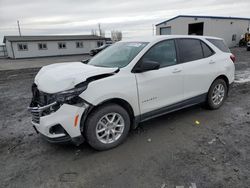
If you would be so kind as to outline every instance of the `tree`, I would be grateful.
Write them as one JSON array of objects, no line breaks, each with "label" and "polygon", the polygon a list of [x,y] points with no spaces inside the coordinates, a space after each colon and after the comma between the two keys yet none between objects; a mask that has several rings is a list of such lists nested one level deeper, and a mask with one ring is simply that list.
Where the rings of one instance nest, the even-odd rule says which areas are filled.
[{"label": "tree", "polygon": [[92,29],[91,31],[91,35],[100,36],[101,37],[105,37],[105,30],[102,30],[101,28],[101,24],[98,24],[98,29]]},{"label": "tree", "polygon": [[111,30],[111,38],[113,42],[116,42],[122,40],[122,32],[117,30],[113,30],[112,32]]},{"label": "tree", "polygon": [[91,30],[91,35],[97,36],[97,31],[94,29]]}]

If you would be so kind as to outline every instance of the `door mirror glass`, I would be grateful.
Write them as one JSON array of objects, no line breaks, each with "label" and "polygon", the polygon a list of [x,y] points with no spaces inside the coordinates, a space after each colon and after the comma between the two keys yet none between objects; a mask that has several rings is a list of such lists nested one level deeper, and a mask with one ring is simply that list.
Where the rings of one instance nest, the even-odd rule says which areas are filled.
[{"label": "door mirror glass", "polygon": [[133,72],[138,73],[140,73],[152,70],[156,70],[160,68],[160,63],[154,61],[148,60],[143,59],[139,65],[139,66],[135,68]]}]

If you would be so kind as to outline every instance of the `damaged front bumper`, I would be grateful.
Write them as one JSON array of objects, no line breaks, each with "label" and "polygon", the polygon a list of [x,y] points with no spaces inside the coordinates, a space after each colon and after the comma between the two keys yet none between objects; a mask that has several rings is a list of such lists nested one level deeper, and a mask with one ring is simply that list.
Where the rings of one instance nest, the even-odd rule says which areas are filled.
[{"label": "damaged front bumper", "polygon": [[83,106],[78,106],[66,104],[62,104],[59,108],[57,101],[52,103],[44,106],[29,107],[28,109],[32,115],[32,123],[36,131],[40,133],[43,137],[50,142],[55,143],[59,143],[72,142],[77,145],[80,145],[84,140],[81,129],[81,118],[84,113],[88,107],[87,103],[82,105]]}]

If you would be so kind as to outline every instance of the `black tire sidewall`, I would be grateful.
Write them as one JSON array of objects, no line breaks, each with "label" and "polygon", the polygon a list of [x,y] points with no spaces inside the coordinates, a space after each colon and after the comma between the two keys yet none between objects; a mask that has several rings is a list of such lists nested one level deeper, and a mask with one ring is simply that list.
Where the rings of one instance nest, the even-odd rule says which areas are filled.
[{"label": "black tire sidewall", "polygon": [[[105,150],[113,148],[119,145],[124,141],[127,136],[130,129],[130,118],[128,113],[124,108],[119,105],[115,104],[108,104],[99,107],[91,113],[87,119],[85,127],[85,136],[87,141],[90,146],[97,150]],[[124,130],[121,136],[118,140],[113,143],[107,144],[105,144],[99,141],[96,135],[96,128],[98,121],[106,114],[111,113],[114,112],[118,113],[123,117],[125,125]]]},{"label": "black tire sidewall", "polygon": [[[218,79],[214,81],[211,86],[208,93],[207,103],[209,108],[212,109],[216,109],[220,108],[223,104],[227,96],[228,92],[228,88],[226,82],[222,79]],[[217,84],[222,84],[224,87],[225,92],[224,97],[222,101],[219,105],[215,105],[212,100],[212,97],[213,91],[216,85],[219,85]]]}]

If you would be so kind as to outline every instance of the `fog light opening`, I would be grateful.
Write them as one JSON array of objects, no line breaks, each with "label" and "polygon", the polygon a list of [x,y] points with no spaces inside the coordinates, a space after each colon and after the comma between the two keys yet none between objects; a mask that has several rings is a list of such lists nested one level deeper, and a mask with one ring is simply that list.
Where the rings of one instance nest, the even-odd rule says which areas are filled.
[{"label": "fog light opening", "polygon": [[52,134],[67,134],[67,133],[64,129],[60,124],[58,124],[53,126],[49,129],[49,133]]}]

